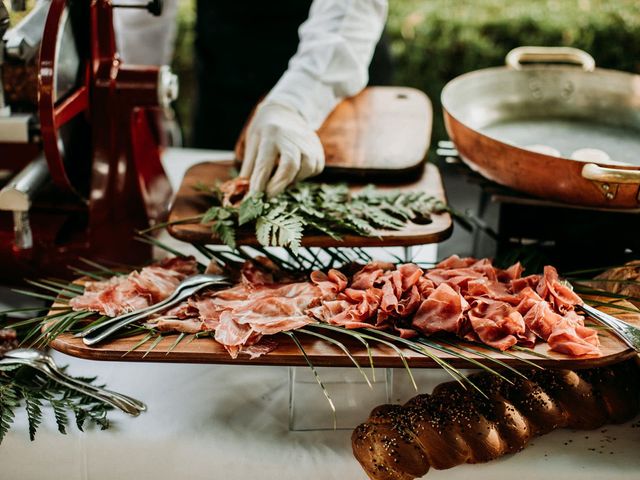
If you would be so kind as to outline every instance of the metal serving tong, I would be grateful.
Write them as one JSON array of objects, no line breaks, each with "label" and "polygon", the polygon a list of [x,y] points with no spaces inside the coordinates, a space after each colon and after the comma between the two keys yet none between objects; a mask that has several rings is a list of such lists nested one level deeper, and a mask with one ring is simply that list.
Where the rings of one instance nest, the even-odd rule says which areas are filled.
[{"label": "metal serving tong", "polygon": [[81,332],[75,336],[83,337],[83,342],[87,345],[93,345],[104,340],[128,325],[151,315],[167,309],[179,303],[199,291],[207,287],[216,286],[227,286],[231,284],[228,278],[220,275],[204,274],[199,274],[187,278],[180,283],[172,295],[160,302],[152,305],[146,308],[125,314],[113,318]]},{"label": "metal serving tong", "polygon": [[586,304],[576,306],[589,316],[597,320],[612,330],[614,334],[622,340],[626,344],[640,354],[640,329],[621,320],[598,310]]},{"label": "metal serving tong", "polygon": [[50,356],[40,351],[33,349],[25,349],[21,348],[6,352],[0,361],[0,365],[25,365],[36,369],[55,381],[81,393],[109,404],[132,416],[137,416],[142,412],[146,410],[146,405],[140,401],[128,396],[89,384],[74,378],[67,375],[58,367]]}]

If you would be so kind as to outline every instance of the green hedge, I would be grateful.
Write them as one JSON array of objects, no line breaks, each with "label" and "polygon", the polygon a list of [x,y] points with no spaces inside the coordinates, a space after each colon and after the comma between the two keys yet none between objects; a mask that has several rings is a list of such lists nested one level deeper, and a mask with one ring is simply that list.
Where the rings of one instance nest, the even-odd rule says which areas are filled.
[{"label": "green hedge", "polygon": [[[640,0],[390,0],[390,11],[387,29],[395,62],[395,80],[397,84],[413,86],[425,91],[434,103],[436,122],[434,126],[434,141],[445,136],[439,113],[439,94],[445,83],[459,74],[476,69],[503,64],[506,53],[514,47],[524,45],[563,45],[579,47],[592,54],[599,66],[640,72]],[[187,131],[190,123],[191,102],[193,98],[192,49],[193,36],[192,27],[195,17],[194,0],[183,0],[179,22],[178,39],[174,69],[181,77],[181,92],[178,109]]]},{"label": "green hedge", "polygon": [[434,103],[436,121],[434,127],[434,141],[446,137],[439,112],[439,95],[447,81],[467,71],[504,64],[505,55],[511,49],[521,45],[570,46],[582,49],[593,55],[598,66],[640,72],[640,0],[512,0],[508,2],[503,0],[406,0],[393,2],[387,28],[391,39],[396,71],[395,78],[397,83],[416,87],[426,92]]}]

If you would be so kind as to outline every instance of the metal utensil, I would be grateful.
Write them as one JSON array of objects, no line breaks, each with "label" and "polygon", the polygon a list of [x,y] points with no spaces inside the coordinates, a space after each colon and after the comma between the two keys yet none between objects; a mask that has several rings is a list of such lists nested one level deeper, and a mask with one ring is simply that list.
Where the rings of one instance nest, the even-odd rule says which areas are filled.
[{"label": "metal utensil", "polygon": [[43,363],[51,369],[51,371],[61,379],[71,384],[77,385],[80,388],[86,389],[102,395],[109,395],[118,398],[125,403],[129,403],[132,407],[142,411],[146,411],[146,405],[142,402],[136,399],[123,394],[102,388],[76,379],[66,374],[58,367],[53,358],[41,351],[34,349],[19,348],[9,351],[4,354],[4,358],[26,360]]},{"label": "metal utensil", "polygon": [[137,416],[143,411],[118,396],[114,396],[113,393],[102,389],[99,392],[93,389],[88,389],[80,386],[76,383],[71,383],[67,381],[53,372],[48,365],[42,362],[17,358],[1,358],[0,365],[14,365],[16,364],[28,366],[41,372],[56,382],[66,386],[88,396],[109,404],[132,416]]},{"label": "metal utensil", "polygon": [[583,304],[577,307],[583,311],[583,312],[611,329],[614,334],[635,351],[640,353],[640,329],[621,320],[615,317],[600,311],[586,304]]},{"label": "metal utensil", "polygon": [[[579,205],[612,208],[639,208],[640,158],[637,154],[640,148],[640,117],[638,113],[640,75],[595,67],[593,58],[584,52],[575,49],[530,47],[513,50],[506,59],[510,67],[488,68],[465,74],[449,82],[442,91],[442,101],[447,131],[463,161],[489,180],[536,196]],[[598,162],[585,163],[571,158],[571,153],[581,148],[594,148],[606,152],[617,164]],[[561,156],[540,153],[526,148],[536,144],[543,144],[560,152]],[[579,66],[548,63],[569,61]]]},{"label": "metal utensil", "polygon": [[101,323],[77,335],[83,338],[83,342],[87,345],[93,345],[107,338],[128,325],[144,318],[152,314],[165,310],[170,307],[175,305],[204,288],[214,286],[230,285],[228,278],[220,275],[202,274],[198,274],[187,278],[181,282],[171,296],[160,302],[145,308],[119,316]]}]

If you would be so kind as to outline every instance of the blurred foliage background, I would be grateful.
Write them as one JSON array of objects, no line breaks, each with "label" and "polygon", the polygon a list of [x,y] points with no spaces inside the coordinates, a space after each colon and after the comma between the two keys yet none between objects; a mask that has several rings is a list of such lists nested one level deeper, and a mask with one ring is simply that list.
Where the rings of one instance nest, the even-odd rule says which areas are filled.
[{"label": "blurred foliage background", "polygon": [[[434,126],[434,142],[445,136],[439,113],[439,94],[445,83],[460,74],[477,69],[503,64],[506,53],[512,48],[523,45],[572,46],[585,50],[594,56],[598,66],[636,72],[640,72],[640,0],[389,0],[390,8],[387,29],[394,61],[394,80],[396,84],[413,86],[426,92],[434,103],[436,122]],[[195,0],[180,0],[177,40],[173,68],[180,78],[181,86],[177,110],[189,139],[194,90],[193,59],[194,26],[196,14]]]},{"label": "blurred foliage background", "polygon": [[[434,129],[434,142],[445,136],[439,113],[439,95],[445,83],[458,75],[472,70],[503,64],[506,53],[512,48],[523,45],[572,46],[585,50],[594,56],[598,66],[636,72],[640,72],[640,0],[391,0],[387,29],[394,61],[394,83],[416,87],[426,92],[434,103],[436,122]],[[181,78],[181,93],[178,105],[179,114],[188,133],[194,88],[192,71],[193,25],[196,13],[194,0],[182,0],[175,58],[173,68]]]}]

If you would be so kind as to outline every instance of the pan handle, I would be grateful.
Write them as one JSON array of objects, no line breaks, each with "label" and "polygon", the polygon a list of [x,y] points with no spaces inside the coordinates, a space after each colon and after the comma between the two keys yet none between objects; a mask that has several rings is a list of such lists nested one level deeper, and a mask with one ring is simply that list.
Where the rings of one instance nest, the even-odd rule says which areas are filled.
[{"label": "pan handle", "polygon": [[592,163],[588,163],[583,166],[581,174],[583,178],[594,181],[605,183],[630,184],[640,184],[640,170],[630,170],[602,167]]},{"label": "pan handle", "polygon": [[584,71],[590,72],[595,69],[595,60],[591,55],[584,51],[576,48],[566,47],[551,47],[529,46],[522,46],[511,50],[507,55],[505,61],[507,66],[515,70],[521,70],[523,67],[522,62],[547,63],[573,63],[581,66]]}]

